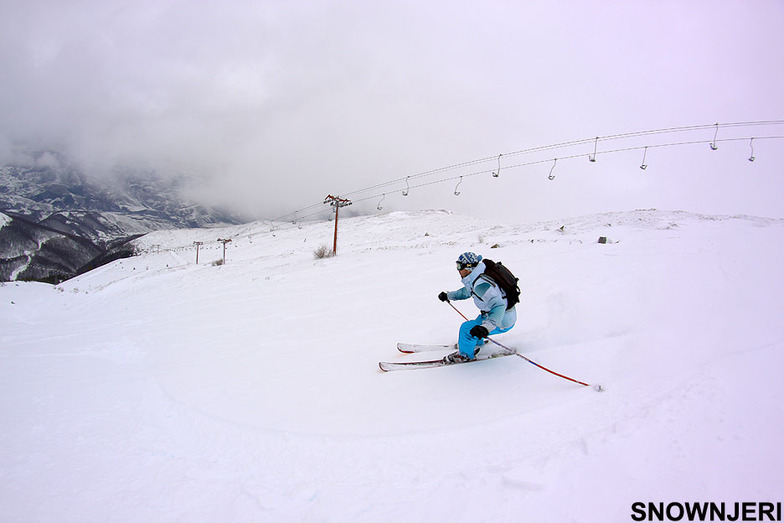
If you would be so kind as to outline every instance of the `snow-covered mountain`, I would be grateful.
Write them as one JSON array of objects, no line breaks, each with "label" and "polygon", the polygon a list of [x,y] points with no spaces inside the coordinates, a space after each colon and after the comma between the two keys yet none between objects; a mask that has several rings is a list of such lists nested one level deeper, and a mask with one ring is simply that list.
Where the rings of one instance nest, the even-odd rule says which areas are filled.
[{"label": "snow-covered mountain", "polygon": [[[115,261],[56,286],[19,282],[0,285],[0,521],[459,521],[632,522],[633,503],[723,503],[731,515],[735,503],[782,501],[784,383],[778,375],[784,361],[784,274],[781,270],[784,220],[649,210],[602,214],[537,224],[503,225],[438,211],[384,214],[340,220],[338,257],[314,259],[313,250],[331,242],[333,223],[283,224],[256,223],[226,228],[156,231],[134,241],[138,256]],[[460,286],[453,260],[466,249],[503,262],[518,275],[523,293],[517,327],[497,339],[547,368],[606,389],[603,393],[563,380],[514,357],[439,369],[381,373],[377,361],[408,361],[422,356],[397,353],[396,342],[450,343],[462,319],[436,295]],[[477,313],[470,302],[455,303],[466,316]],[[214,264],[224,256],[219,238],[228,240],[225,264]],[[195,241],[202,242],[197,266]]]},{"label": "snow-covered mountain", "polygon": [[86,264],[113,257],[112,244],[154,230],[182,227],[203,227],[219,224],[241,223],[241,219],[226,212],[197,205],[183,198],[184,178],[163,178],[152,172],[116,169],[111,175],[100,178],[87,176],[65,156],[50,151],[31,153],[28,161],[0,167],[0,210],[11,222],[0,231],[0,281],[19,279],[58,282],[73,276]]},{"label": "snow-covered mountain", "polygon": [[76,274],[79,269],[103,254],[104,250],[85,238],[60,232],[17,217],[13,218],[0,212],[0,221],[3,225],[0,229],[0,281],[11,281],[18,280],[57,283]]},{"label": "snow-covered mountain", "polygon": [[[192,227],[210,226],[216,223],[236,223],[237,217],[221,210],[201,207],[185,199],[183,190],[189,185],[183,176],[163,177],[153,171],[123,168],[114,168],[111,173],[101,176],[89,176],[65,156],[51,151],[32,152],[26,162],[0,166],[0,210],[27,217],[32,221],[41,221],[53,215],[61,217],[54,221],[63,225],[69,233],[85,232],[96,240],[104,240],[103,233],[115,238],[117,228],[126,231],[135,227],[149,230],[153,228]],[[80,230],[79,219],[96,219],[97,223]]]}]

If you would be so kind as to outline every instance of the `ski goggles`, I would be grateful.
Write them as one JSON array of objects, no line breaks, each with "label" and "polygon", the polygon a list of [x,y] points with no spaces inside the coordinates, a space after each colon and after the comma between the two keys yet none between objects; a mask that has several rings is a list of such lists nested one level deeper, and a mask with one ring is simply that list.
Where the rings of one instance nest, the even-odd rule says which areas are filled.
[{"label": "ski goggles", "polygon": [[466,269],[475,267],[475,264],[472,264],[459,261],[456,261],[456,266],[458,271],[464,270]]}]

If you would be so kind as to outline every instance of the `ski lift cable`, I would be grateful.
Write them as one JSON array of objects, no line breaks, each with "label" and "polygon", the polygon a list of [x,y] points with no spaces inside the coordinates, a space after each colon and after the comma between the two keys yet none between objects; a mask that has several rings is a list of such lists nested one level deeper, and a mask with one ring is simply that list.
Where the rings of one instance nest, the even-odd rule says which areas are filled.
[{"label": "ski lift cable", "polygon": [[[344,196],[354,196],[351,200],[360,201],[379,197],[391,190],[377,192],[382,189],[407,183],[406,195],[412,189],[455,180],[462,176],[469,177],[489,173],[497,173],[500,165],[494,170],[481,170],[465,174],[446,177],[423,183],[411,184],[412,181],[428,178],[454,170],[467,168],[491,161],[500,162],[500,156],[507,157],[526,155],[568,148],[593,143],[595,152],[591,157],[595,159],[597,154],[608,154],[632,150],[668,147],[698,143],[708,143],[714,146],[718,142],[749,140],[749,137],[716,139],[716,132],[712,141],[699,140],[637,146],[597,152],[596,147],[599,142],[603,142],[670,134],[724,128],[728,129],[737,128],[784,125],[784,120],[762,120],[756,121],[721,123],[673,127],[600,136],[534,147],[481,158],[425,171],[376,184],[363,188],[343,193]],[[292,216],[299,220],[323,214],[322,201],[274,218],[273,221],[288,221]],[[505,170],[553,161],[553,157],[543,160],[538,160],[503,166]],[[554,159],[568,159],[584,156],[585,152],[573,155],[557,156]],[[753,140],[781,139],[781,136],[755,136]],[[356,195],[373,192],[371,196],[356,197]],[[316,207],[319,211],[304,214]]]}]

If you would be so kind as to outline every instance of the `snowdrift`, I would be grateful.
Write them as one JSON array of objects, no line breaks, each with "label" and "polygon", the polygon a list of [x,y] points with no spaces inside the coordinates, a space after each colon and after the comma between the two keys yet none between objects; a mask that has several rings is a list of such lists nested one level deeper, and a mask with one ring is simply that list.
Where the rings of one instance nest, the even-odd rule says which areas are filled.
[{"label": "snowdrift", "polygon": [[[743,216],[722,217],[650,210],[604,214],[519,226],[499,225],[442,211],[396,212],[341,220],[337,258],[314,259],[313,250],[331,241],[333,223],[253,224],[222,229],[158,231],[136,241],[140,256],[119,260],[55,287],[32,283],[9,283],[0,287],[0,515],[2,521],[630,521],[633,503],[781,501],[784,454],[780,442],[784,421],[784,386],[778,375],[784,361],[784,277],[781,267],[784,221]],[[517,327],[497,339],[549,368],[606,389],[602,394],[560,379],[514,357],[439,369],[381,373],[377,361],[406,361],[423,356],[397,353],[396,342],[453,343],[461,318],[436,295],[460,286],[453,259],[468,249],[503,262],[517,274],[523,292]],[[225,264],[214,263],[224,255],[217,238],[229,238]],[[464,315],[476,315],[471,302],[458,302]],[[197,266],[194,242],[203,242]]]}]

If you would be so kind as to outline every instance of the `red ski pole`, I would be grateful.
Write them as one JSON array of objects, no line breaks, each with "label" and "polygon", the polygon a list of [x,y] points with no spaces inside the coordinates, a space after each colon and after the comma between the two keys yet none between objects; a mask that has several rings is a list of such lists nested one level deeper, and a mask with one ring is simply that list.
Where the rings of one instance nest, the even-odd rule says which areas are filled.
[{"label": "red ski pole", "polygon": [[[583,386],[591,386],[590,384],[574,379],[551,370],[535,362],[514,350],[500,343],[493,339],[488,337],[487,339],[493,343],[530,363],[535,366],[552,374],[559,377]],[[462,317],[468,322],[468,318],[449,301],[446,302]],[[601,385],[597,385],[594,389],[600,392],[604,390]]]}]

